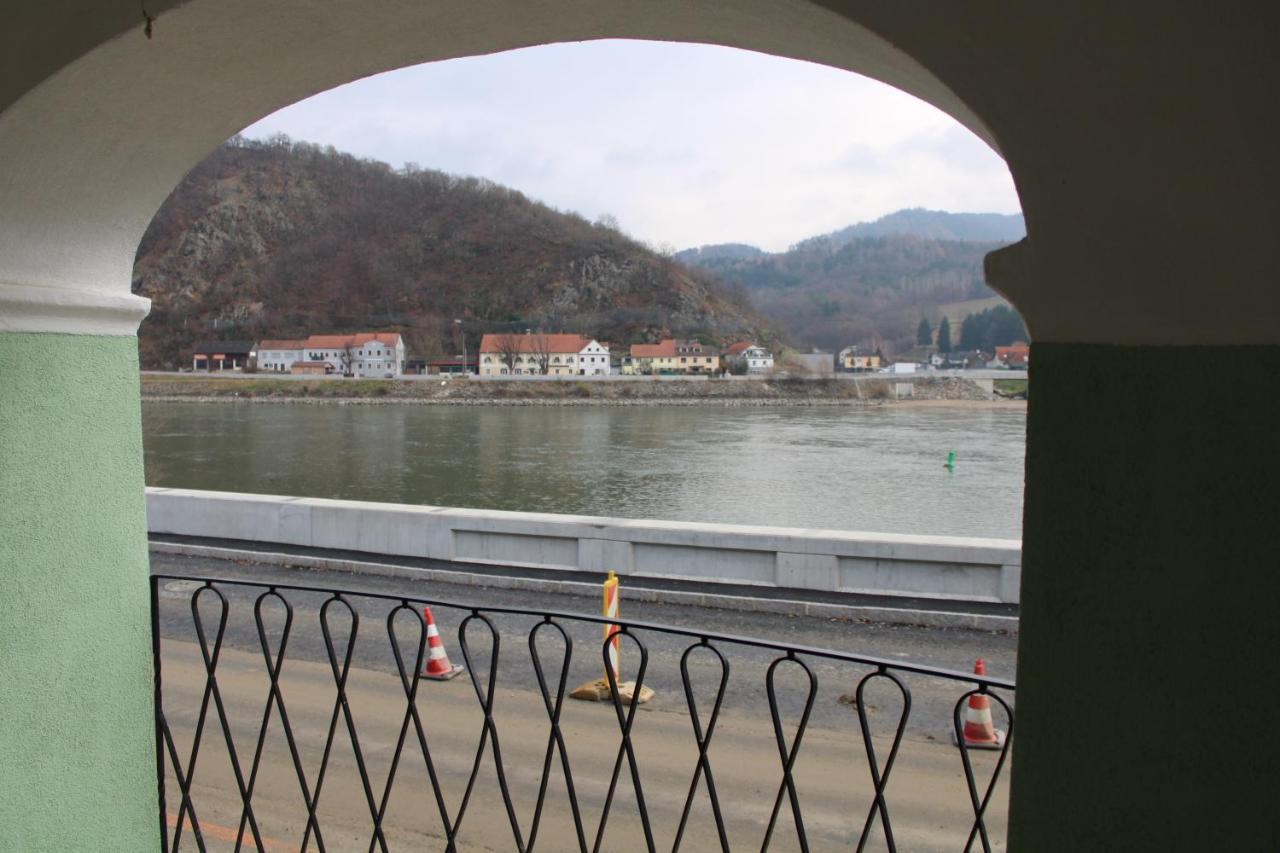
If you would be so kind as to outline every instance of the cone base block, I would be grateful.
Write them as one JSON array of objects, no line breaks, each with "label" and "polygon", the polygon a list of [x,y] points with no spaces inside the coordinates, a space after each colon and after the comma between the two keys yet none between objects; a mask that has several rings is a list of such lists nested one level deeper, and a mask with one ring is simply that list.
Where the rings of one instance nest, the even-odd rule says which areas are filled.
[{"label": "cone base block", "polygon": [[445,681],[451,680],[465,671],[465,667],[461,665],[455,665],[448,671],[443,673],[435,674],[425,672],[421,674],[420,678],[424,680]]},{"label": "cone base block", "polygon": [[[1006,740],[1006,733],[1004,730],[994,729],[995,741],[993,742],[965,740],[963,745],[970,749],[978,749],[999,750],[1003,748]],[[960,745],[954,730],[950,732],[950,738],[953,745]]]},{"label": "cone base block", "polygon": [[[612,699],[612,693],[607,680],[602,678],[584,683],[575,688],[570,694],[570,698],[588,701],[606,701]],[[625,704],[645,704],[655,696],[655,692],[650,688],[641,686],[637,692],[635,681],[618,683],[618,697]]]}]

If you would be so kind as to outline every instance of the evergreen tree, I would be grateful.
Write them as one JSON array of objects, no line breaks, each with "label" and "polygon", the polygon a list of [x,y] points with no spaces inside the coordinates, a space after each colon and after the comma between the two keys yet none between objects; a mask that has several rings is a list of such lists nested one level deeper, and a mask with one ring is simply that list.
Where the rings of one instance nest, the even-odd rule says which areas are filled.
[{"label": "evergreen tree", "polygon": [[1029,341],[1029,336],[1021,317],[1011,308],[1001,305],[986,310],[976,314],[967,315],[962,324],[960,336],[960,345],[962,350],[989,350],[997,346],[1007,345],[1017,341]]},{"label": "evergreen tree", "polygon": [[960,346],[963,351],[981,350],[981,322],[976,314],[967,314],[962,323],[960,337]]},{"label": "evergreen tree", "polygon": [[932,329],[926,317],[922,317],[917,330],[917,345],[927,346],[932,343]]},{"label": "evergreen tree", "polygon": [[937,344],[939,352],[944,353],[950,353],[952,349],[949,318],[944,316],[941,321],[938,330]]}]

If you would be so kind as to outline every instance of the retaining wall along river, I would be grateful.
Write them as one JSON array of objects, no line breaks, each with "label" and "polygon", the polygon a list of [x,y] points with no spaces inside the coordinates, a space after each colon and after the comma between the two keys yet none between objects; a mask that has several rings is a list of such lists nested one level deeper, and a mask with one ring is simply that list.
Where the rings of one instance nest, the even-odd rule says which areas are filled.
[{"label": "retaining wall along river", "polygon": [[620,575],[797,590],[1012,604],[1019,602],[1022,545],[1018,540],[833,531],[468,509],[163,488],[147,488],[148,524],[152,533],[438,560],[459,564],[592,572],[615,571]]}]

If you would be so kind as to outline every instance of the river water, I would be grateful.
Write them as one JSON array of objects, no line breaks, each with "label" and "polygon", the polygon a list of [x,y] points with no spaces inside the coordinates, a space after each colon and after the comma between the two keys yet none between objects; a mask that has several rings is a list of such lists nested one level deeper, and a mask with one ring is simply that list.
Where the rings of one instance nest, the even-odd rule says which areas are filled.
[{"label": "river water", "polygon": [[[843,530],[1019,538],[1021,528],[1025,410],[880,406],[876,408],[564,407],[369,405],[317,405],[145,402],[143,408],[147,485],[462,507]],[[957,455],[954,471],[942,466],[951,450]]]}]

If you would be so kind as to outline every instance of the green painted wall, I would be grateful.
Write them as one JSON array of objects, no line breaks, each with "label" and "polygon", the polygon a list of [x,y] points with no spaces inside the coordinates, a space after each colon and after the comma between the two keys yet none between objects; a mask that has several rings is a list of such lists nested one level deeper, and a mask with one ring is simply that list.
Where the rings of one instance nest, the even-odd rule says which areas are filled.
[{"label": "green painted wall", "polygon": [[148,579],[136,338],[0,332],[0,636],[0,850],[148,850],[159,848],[154,755]]},{"label": "green painted wall", "polygon": [[1275,699],[1280,663],[1280,347],[1118,347],[1036,343],[1028,424],[1023,568],[1011,844],[1014,851],[1280,850],[1276,795],[1280,788],[1280,706]]}]

